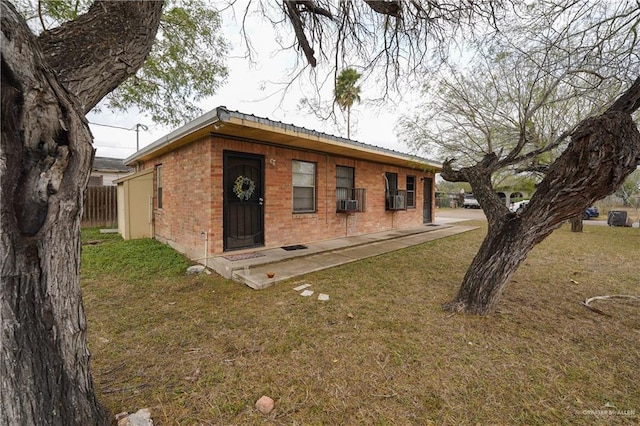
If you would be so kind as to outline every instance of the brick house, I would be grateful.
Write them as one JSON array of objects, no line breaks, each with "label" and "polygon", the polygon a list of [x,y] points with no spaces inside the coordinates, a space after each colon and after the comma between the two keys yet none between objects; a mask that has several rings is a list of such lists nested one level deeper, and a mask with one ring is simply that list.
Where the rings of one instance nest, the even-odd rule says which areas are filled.
[{"label": "brick house", "polygon": [[[414,227],[433,221],[435,202],[435,173],[441,170],[439,163],[401,153],[218,107],[144,148],[125,160],[125,164],[139,171],[121,182],[147,176],[151,204],[153,237],[198,261],[233,251],[280,247],[394,229]],[[144,199],[144,195],[134,195],[134,199]],[[148,178],[153,170],[153,179]]]}]

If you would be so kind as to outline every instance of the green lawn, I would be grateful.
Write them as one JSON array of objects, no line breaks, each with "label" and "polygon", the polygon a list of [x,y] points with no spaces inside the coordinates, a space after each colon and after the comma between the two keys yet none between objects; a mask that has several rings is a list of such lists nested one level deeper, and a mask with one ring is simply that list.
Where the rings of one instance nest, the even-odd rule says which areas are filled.
[{"label": "green lawn", "polygon": [[[486,223],[476,222],[482,229],[317,273],[257,291],[214,275],[186,276],[184,271],[190,262],[169,248],[151,240],[126,241],[85,230],[83,252],[82,287],[88,320],[94,379],[100,399],[115,413],[150,407],[155,425],[324,425],[460,425],[637,424],[640,418],[640,303],[627,301],[602,301],[593,304],[611,316],[600,315],[580,305],[586,297],[615,294],[640,295],[640,229],[586,226],[582,234],[573,234],[564,226],[535,249],[513,279],[496,314],[485,318],[444,313],[439,306],[452,298],[486,230]],[[276,400],[276,409],[266,417],[252,407],[263,393]],[[302,283],[312,284],[312,291],[330,294],[329,302],[301,296],[292,288]]]}]

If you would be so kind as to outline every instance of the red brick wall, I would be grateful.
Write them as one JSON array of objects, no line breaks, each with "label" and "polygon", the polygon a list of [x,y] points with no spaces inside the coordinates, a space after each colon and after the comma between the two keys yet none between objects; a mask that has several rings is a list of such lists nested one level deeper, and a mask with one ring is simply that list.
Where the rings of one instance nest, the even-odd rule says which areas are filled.
[{"label": "red brick wall", "polygon": [[210,178],[211,162],[210,143],[204,141],[189,144],[152,160],[144,167],[154,167],[162,163],[163,196],[163,209],[157,209],[157,181],[154,175],[154,233],[156,238],[171,245],[178,250],[193,258],[200,258],[205,256],[205,240],[202,231],[208,231],[210,224],[210,207],[212,203],[214,183]]},{"label": "red brick wall", "polygon": [[[422,224],[423,187],[420,177],[434,177],[432,173],[426,173],[420,170],[380,164],[360,160],[257,143],[233,140],[216,137],[208,137],[197,142],[189,144],[147,163],[145,167],[163,164],[163,210],[155,209],[154,233],[158,239],[169,243],[192,258],[202,257],[204,252],[204,239],[200,232],[207,231],[209,236],[208,246],[209,256],[223,253],[223,213],[222,209],[223,191],[223,154],[225,150],[263,155],[265,159],[265,219],[265,248],[310,242],[387,230],[418,226]],[[316,213],[292,213],[292,163],[293,159],[316,163]],[[336,213],[335,208],[335,165],[355,167],[355,187],[366,188],[366,212],[352,214]],[[416,176],[416,208],[393,212],[385,210],[385,189],[384,172],[398,173],[398,189],[406,189],[406,175]],[[432,201],[432,214],[435,206]]]}]

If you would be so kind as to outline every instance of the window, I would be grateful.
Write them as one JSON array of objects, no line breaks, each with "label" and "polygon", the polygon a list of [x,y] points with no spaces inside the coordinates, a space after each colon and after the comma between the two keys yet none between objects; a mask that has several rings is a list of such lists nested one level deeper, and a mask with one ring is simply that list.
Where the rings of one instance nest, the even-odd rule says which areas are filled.
[{"label": "window", "polygon": [[352,167],[340,166],[336,166],[336,212],[341,213],[347,213],[364,212],[366,204],[366,188],[355,188],[355,169]]},{"label": "window", "polygon": [[398,177],[397,173],[385,172],[385,177],[387,185],[387,191],[391,191],[399,189],[398,188]]},{"label": "window", "polygon": [[336,201],[352,199],[351,193],[354,186],[354,168],[350,167],[340,166],[336,166]]},{"label": "window", "polygon": [[399,210],[406,210],[406,190],[398,190],[398,177],[397,173],[385,172],[385,208],[392,211]]},{"label": "window", "polygon": [[415,186],[416,176],[406,176],[406,204],[407,208],[416,208],[415,191]]},{"label": "window", "polygon": [[163,205],[163,193],[162,172],[162,165],[157,165],[156,168],[156,175],[157,197],[157,207],[158,209],[162,209]]},{"label": "window", "polygon": [[316,170],[316,164],[314,163],[294,160],[292,164],[293,174],[292,173],[293,193],[293,212],[315,212],[316,207],[315,202],[315,188],[316,184],[315,180]]}]

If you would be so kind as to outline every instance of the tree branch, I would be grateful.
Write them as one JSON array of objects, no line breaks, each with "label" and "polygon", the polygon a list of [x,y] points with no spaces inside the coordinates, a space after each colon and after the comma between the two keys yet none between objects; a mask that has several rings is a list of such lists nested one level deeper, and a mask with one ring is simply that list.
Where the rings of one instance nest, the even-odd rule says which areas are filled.
[{"label": "tree branch", "polygon": [[631,114],[640,108],[640,75],[628,90],[615,101],[607,111],[609,112],[616,111],[623,112],[629,114]]},{"label": "tree branch", "polygon": [[445,180],[452,182],[470,182],[470,174],[487,174],[490,176],[496,169],[497,165],[499,165],[498,157],[497,153],[491,153],[487,153],[480,162],[472,166],[462,168],[458,170],[453,169],[452,165],[455,159],[449,159],[443,162],[443,167],[441,175]]},{"label": "tree branch", "polygon": [[624,299],[629,299],[633,301],[640,301],[640,297],[632,295],[605,295],[603,296],[596,296],[589,298],[585,299],[582,305],[595,312],[602,315],[608,316],[610,317],[611,315],[606,313],[599,309],[591,306],[591,302],[598,300]]},{"label": "tree branch", "polygon": [[313,67],[315,67],[317,63],[314,50],[312,48],[304,31],[303,24],[300,15],[300,11],[295,6],[296,3],[287,1],[285,0],[284,2],[286,9],[285,11],[293,26],[295,35],[302,50],[309,64]]},{"label": "tree branch", "polygon": [[96,1],[85,14],[56,28],[43,32],[39,39],[45,59],[55,72],[60,82],[72,93],[76,96],[84,113],[88,112],[105,96],[113,90],[141,67],[151,49],[159,26],[163,5],[163,1]]},{"label": "tree branch", "polygon": [[513,157],[508,156],[499,161],[499,168],[503,168],[509,166],[523,162],[530,159],[533,159],[562,145],[562,144],[572,133],[575,129],[575,128],[564,132],[553,142],[542,147],[538,149],[533,150],[522,155],[513,156]]},{"label": "tree branch", "polygon": [[450,182],[467,182],[468,180],[463,171],[454,169],[453,164],[456,160],[455,158],[451,158],[444,161],[442,166],[441,177],[446,180]]},{"label": "tree branch", "polygon": [[298,0],[288,2],[294,4],[299,4],[305,6],[306,9],[300,10],[303,12],[310,12],[315,15],[319,15],[327,17],[333,19],[332,13],[327,9],[323,8],[319,6],[314,2],[310,0]]},{"label": "tree branch", "polygon": [[458,170],[453,170],[452,163],[456,160],[452,159],[446,160],[443,164],[441,175],[445,180],[452,182],[467,182],[471,184],[473,192],[489,220],[490,224],[494,222],[506,209],[505,205],[493,189],[491,178],[499,163],[498,160],[499,155],[495,153],[487,153],[480,162],[472,166],[462,168]]},{"label": "tree branch", "polygon": [[546,173],[548,173],[550,166],[545,164],[530,164],[532,165],[528,165],[520,167],[515,170],[516,173],[523,173],[528,172],[537,174],[542,175],[546,175]]},{"label": "tree branch", "polygon": [[[400,2],[394,0],[390,1],[370,0],[365,0],[365,2],[371,9],[380,14],[396,17],[400,17],[401,11],[401,7]],[[413,6],[417,6],[415,2]]]},{"label": "tree branch", "polygon": [[551,166],[545,177],[539,185],[524,214],[530,217],[535,226],[544,227],[553,227],[574,216],[577,212],[582,211],[595,201],[615,191],[623,182],[627,176],[635,170],[640,159],[640,132],[629,114],[615,111],[582,121],[571,135],[571,142],[565,151]]}]

